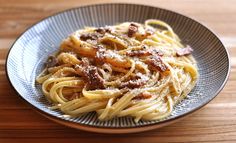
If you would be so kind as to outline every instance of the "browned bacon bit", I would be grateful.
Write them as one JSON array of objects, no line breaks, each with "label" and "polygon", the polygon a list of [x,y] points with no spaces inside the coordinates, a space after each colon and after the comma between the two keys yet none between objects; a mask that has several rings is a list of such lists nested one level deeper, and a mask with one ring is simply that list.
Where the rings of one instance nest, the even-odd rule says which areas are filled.
[{"label": "browned bacon bit", "polygon": [[105,34],[106,32],[110,33],[112,31],[108,28],[104,28],[103,27],[95,29],[95,31],[101,34]]},{"label": "browned bacon bit", "polygon": [[132,23],[129,25],[128,32],[128,37],[133,37],[133,36],[138,30],[138,26]]},{"label": "browned bacon bit", "polygon": [[151,53],[147,51],[139,50],[130,50],[132,51],[127,51],[126,55],[129,56],[133,57],[136,56],[149,56]]},{"label": "browned bacon bit", "polygon": [[83,41],[90,40],[97,40],[99,36],[98,34],[94,33],[86,33],[88,34],[84,34],[80,35],[80,39]]},{"label": "browned bacon bit", "polygon": [[141,87],[142,86],[146,83],[145,82],[140,80],[129,80],[131,81],[121,83],[120,88],[126,88],[124,87],[132,89]]},{"label": "browned bacon bit", "polygon": [[46,60],[45,66],[48,68],[55,66],[58,64],[58,61],[55,56],[51,55],[51,57],[50,55],[47,61]]},{"label": "browned bacon bit", "polygon": [[134,97],[133,99],[140,100],[148,99],[152,97],[152,95],[150,93],[146,92],[142,93],[141,93]]},{"label": "browned bacon bit", "polygon": [[104,80],[98,73],[98,71],[96,67],[91,65],[90,64],[90,63],[88,58],[82,58],[82,63],[80,67],[79,65],[76,69],[76,71],[81,73],[81,74],[85,79],[87,82],[87,89],[90,90],[99,89],[103,89],[105,88],[104,84]]},{"label": "browned bacon bit", "polygon": [[104,28],[99,28],[95,29],[95,31],[101,34],[105,34],[105,32],[106,32]]},{"label": "browned bacon bit", "polygon": [[169,70],[167,66],[164,64],[160,56],[152,56],[152,57],[147,59],[145,62],[152,67],[157,70],[161,72],[163,72],[167,70]]},{"label": "browned bacon bit", "polygon": [[94,66],[86,66],[88,67],[84,67],[83,72],[85,79],[87,82],[87,89],[90,90],[99,89],[103,89],[105,88],[104,84],[104,80],[98,73],[98,71],[96,67]]},{"label": "browned bacon bit", "polygon": [[148,56],[152,55],[163,56],[163,53],[160,51],[156,49],[151,49],[147,50],[143,51],[145,50],[137,50],[127,51],[126,55],[131,56],[131,57],[138,56],[138,57],[141,56]]},{"label": "browned bacon bit", "polygon": [[192,51],[193,53],[193,49],[188,45],[184,48],[180,49],[176,52],[176,56],[179,56],[177,57],[182,56],[183,56],[191,54]]}]

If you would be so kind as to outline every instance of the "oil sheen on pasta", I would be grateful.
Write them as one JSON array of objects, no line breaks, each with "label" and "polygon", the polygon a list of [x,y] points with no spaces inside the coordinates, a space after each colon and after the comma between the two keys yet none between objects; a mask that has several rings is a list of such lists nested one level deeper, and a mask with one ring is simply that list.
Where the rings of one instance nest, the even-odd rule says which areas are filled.
[{"label": "oil sheen on pasta", "polygon": [[190,53],[194,50],[188,45],[183,45],[178,37],[167,23],[159,20],[149,19],[143,24],[132,22],[126,22],[112,26],[108,26],[97,28],[93,27],[89,27],[76,31],[61,43],[59,51],[54,55],[49,57],[44,69],[41,74],[37,77],[36,81],[42,85],[42,91],[45,96],[52,104],[51,110],[57,109],[61,110],[65,115],[76,116],[95,111],[99,120],[108,120],[115,117],[132,116],[137,123],[140,120],[155,120],[162,119],[170,115],[175,105],[188,94],[195,85],[198,75],[196,62]]}]

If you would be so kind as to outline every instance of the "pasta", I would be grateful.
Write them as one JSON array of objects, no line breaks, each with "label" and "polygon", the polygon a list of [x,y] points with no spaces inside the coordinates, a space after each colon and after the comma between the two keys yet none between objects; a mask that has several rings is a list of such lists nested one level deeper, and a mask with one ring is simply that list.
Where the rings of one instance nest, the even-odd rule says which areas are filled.
[{"label": "pasta", "polygon": [[155,120],[162,119],[170,115],[175,105],[187,95],[195,86],[198,76],[197,65],[195,60],[190,53],[194,50],[188,45],[183,45],[179,38],[168,24],[159,20],[151,19],[142,24],[131,22],[126,22],[116,25],[97,28],[93,27],[86,27],[73,33],[61,43],[59,51],[56,54],[49,57],[44,70],[40,74],[35,81],[42,85],[42,91],[45,96],[52,104],[51,110],[60,109],[66,116],[79,116],[86,113],[97,111],[98,120],[108,120],[117,117],[130,116],[134,117],[135,122],[141,120]]}]

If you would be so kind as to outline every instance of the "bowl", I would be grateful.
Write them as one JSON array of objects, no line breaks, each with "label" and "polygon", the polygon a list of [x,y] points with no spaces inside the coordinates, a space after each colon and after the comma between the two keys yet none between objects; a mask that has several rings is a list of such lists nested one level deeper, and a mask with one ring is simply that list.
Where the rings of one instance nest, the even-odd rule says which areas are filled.
[{"label": "bowl", "polygon": [[[9,81],[20,97],[31,105],[37,111],[48,118],[60,123],[71,127],[89,131],[107,133],[125,133],[145,131],[161,127],[170,124],[183,118],[204,106],[214,98],[223,89],[228,77],[230,68],[228,52],[220,40],[211,30],[194,20],[178,13],[156,7],[133,4],[100,4],[94,5],[84,6],[67,10],[56,14],[45,19],[39,22],[28,29],[16,40],[9,51],[6,62],[6,71]],[[174,107],[174,110],[170,116],[162,120],[134,122],[133,118],[129,117],[115,118],[108,121],[99,121],[95,113],[86,114],[79,117],[64,117],[59,110],[49,110],[50,103],[44,97],[41,91],[40,85],[35,82],[36,77],[43,68],[43,64],[49,55],[57,51],[61,41],[71,33],[86,26],[98,26],[112,25],[127,21],[132,21],[142,23],[147,19],[159,19],[164,21],[171,25],[174,31],[177,33],[184,43],[192,46],[194,50],[193,55],[196,60],[200,76],[195,87],[188,96]]]}]

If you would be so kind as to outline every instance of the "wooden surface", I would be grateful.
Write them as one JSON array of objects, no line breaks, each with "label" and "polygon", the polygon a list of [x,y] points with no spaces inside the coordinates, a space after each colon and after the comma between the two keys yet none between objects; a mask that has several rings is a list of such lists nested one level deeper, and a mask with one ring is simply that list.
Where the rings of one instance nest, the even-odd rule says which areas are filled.
[{"label": "wooden surface", "polygon": [[[231,72],[228,83],[220,94],[211,102],[201,110],[179,122],[163,128],[147,132],[142,133],[118,135],[111,135],[90,133],[65,127],[49,120],[43,117],[30,108],[31,107],[19,98],[10,86],[5,75],[5,60],[8,50],[16,38],[27,28],[36,22],[50,15],[62,10],[83,5],[95,3],[114,2],[107,0],[75,0],[71,1],[55,0],[0,0],[0,143],[9,142],[14,143],[25,142],[66,142],[70,143],[77,142],[94,142],[101,143],[110,142],[114,143],[119,142],[135,143],[148,142],[236,142],[236,6],[236,0],[177,0],[133,0],[137,3],[141,3],[149,5],[153,5],[169,9],[186,15],[198,20],[208,26],[218,34],[225,44],[229,51],[231,58]],[[117,2],[129,2],[126,0],[114,1]]]}]

